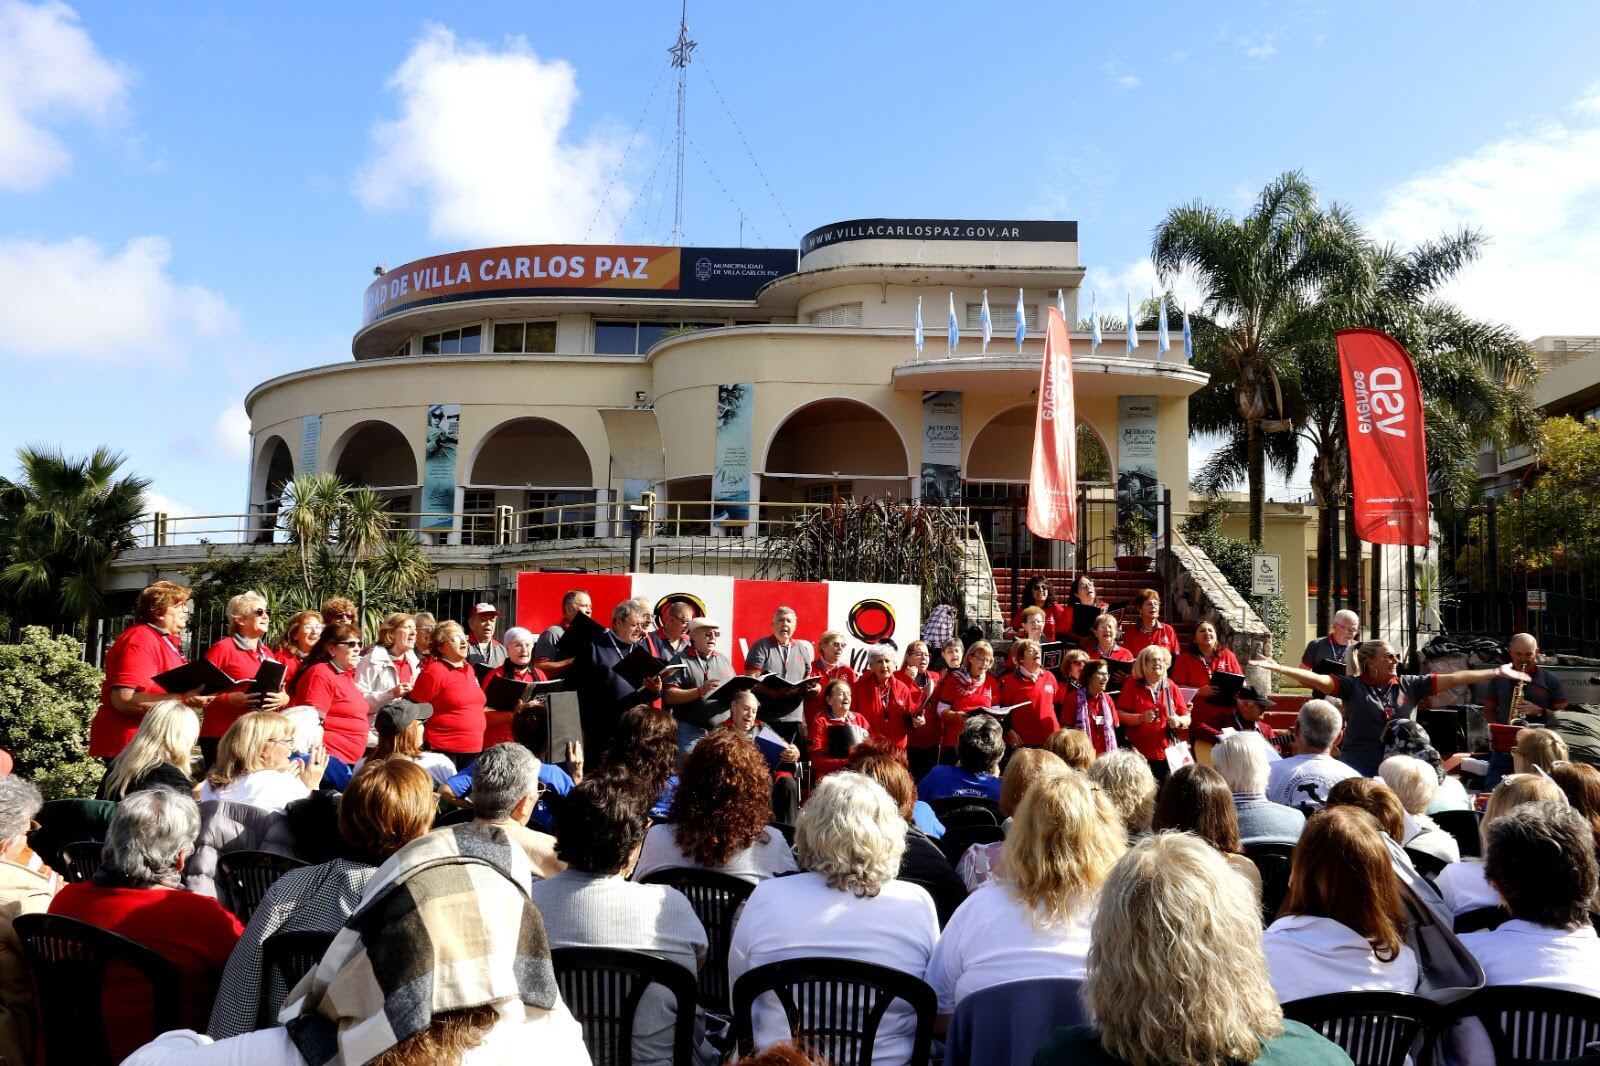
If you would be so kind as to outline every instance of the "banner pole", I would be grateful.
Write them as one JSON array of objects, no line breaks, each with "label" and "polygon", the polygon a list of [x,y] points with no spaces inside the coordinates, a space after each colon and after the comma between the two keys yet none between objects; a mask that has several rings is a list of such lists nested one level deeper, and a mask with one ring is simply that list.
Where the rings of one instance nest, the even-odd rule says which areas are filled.
[{"label": "banner pole", "polygon": [[1413,664],[1417,661],[1418,641],[1417,589],[1415,551],[1414,545],[1406,545],[1407,591],[1407,623],[1410,658]]}]

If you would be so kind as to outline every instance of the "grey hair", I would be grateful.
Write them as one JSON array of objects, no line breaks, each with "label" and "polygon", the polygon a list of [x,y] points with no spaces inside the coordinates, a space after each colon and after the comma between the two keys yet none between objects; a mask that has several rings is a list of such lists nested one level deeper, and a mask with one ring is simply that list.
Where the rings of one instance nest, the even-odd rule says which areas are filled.
[{"label": "grey hair", "polygon": [[479,757],[474,773],[470,795],[476,816],[487,821],[503,821],[522,799],[537,792],[540,761],[525,747],[512,741],[492,746]]},{"label": "grey hair", "polygon": [[14,775],[0,777],[0,844],[25,833],[43,805],[43,798],[37,787],[30,782]]},{"label": "grey hair", "polygon": [[866,660],[869,665],[879,659],[887,659],[893,664],[895,656],[893,647],[883,644],[874,644],[867,649]]},{"label": "grey hair", "polygon": [[618,603],[612,613],[612,624],[635,618],[648,618],[651,614],[651,610],[648,604],[641,598],[632,598]]},{"label": "grey hair", "polygon": [[507,646],[520,641],[525,641],[531,644],[536,641],[536,635],[530,630],[520,626],[513,626],[502,634],[502,643]]},{"label": "grey hair", "polygon": [[1423,814],[1436,798],[1440,784],[1437,774],[1431,765],[1417,758],[1404,754],[1390,756],[1380,764],[1378,775],[1395,794],[1406,812],[1414,816]]},{"label": "grey hair", "polygon": [[1148,761],[1137,750],[1122,748],[1108,753],[1092,762],[1088,774],[1090,780],[1101,789],[1116,811],[1130,836],[1148,831],[1151,825],[1158,788]]},{"label": "grey hair", "polygon": [[1323,751],[1329,750],[1338,738],[1343,728],[1343,716],[1331,702],[1321,699],[1311,699],[1301,706],[1297,719],[1297,730],[1299,738],[1306,746]]},{"label": "grey hair", "polygon": [[1217,745],[1212,752],[1213,764],[1229,785],[1230,790],[1236,793],[1264,793],[1270,776],[1270,763],[1267,752],[1267,743],[1260,733],[1253,731],[1234,733]]},{"label": "grey hair", "polygon": [[194,799],[167,789],[153,789],[130,794],[121,800],[108,830],[102,854],[102,864],[134,885],[176,887],[179,883],[179,857],[192,853],[200,827],[200,814]]},{"label": "grey hair", "polygon": [[821,874],[828,887],[860,897],[876,897],[884,884],[896,876],[905,851],[907,826],[890,794],[876,780],[852,771],[835,771],[822,780],[800,811],[795,838],[795,856],[800,869]]}]

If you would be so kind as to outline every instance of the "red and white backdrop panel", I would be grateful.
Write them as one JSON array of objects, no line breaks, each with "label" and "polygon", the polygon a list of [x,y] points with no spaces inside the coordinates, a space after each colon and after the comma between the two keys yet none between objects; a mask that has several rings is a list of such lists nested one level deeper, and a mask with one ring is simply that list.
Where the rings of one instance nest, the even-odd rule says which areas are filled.
[{"label": "red and white backdrop panel", "polygon": [[797,614],[797,636],[814,644],[825,629],[836,629],[850,636],[850,658],[858,668],[864,668],[866,649],[872,643],[891,643],[900,653],[921,631],[921,590],[918,586],[847,582],[792,582],[652,574],[594,575],[519,573],[516,623],[538,633],[561,620],[561,600],[567,591],[581,588],[590,594],[595,618],[608,625],[615,604],[632,597],[643,598],[657,616],[672,602],[689,602],[697,617],[708,616],[722,623],[722,649],[731,657],[736,670],[742,670],[745,652],[752,642],[770,634],[773,615],[780,606],[791,607]]}]

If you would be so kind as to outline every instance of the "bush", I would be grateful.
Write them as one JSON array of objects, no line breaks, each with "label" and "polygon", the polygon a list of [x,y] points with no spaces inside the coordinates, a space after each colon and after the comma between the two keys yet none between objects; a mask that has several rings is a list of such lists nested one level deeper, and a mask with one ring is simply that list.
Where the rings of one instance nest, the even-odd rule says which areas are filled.
[{"label": "bush", "polygon": [[28,626],[22,630],[20,643],[0,645],[0,746],[13,755],[16,773],[34,782],[47,799],[93,796],[103,772],[101,763],[87,755],[88,725],[98,705],[103,672],[82,660],[83,645],[68,635],[52,637],[44,627]]},{"label": "bush", "polygon": [[1181,530],[1186,540],[1207,555],[1230,584],[1256,611],[1272,635],[1274,654],[1287,654],[1290,609],[1282,596],[1255,596],[1248,592],[1252,585],[1252,560],[1258,549],[1252,541],[1223,534],[1220,527],[1228,506],[1222,499],[1210,499],[1201,504],[1197,510],[1183,521]]}]

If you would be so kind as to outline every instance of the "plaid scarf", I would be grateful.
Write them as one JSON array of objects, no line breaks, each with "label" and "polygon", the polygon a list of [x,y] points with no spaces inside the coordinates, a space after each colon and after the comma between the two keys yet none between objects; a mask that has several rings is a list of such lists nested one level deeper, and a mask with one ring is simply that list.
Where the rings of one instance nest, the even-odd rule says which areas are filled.
[{"label": "plaid scarf", "polygon": [[316,967],[289,993],[279,1017],[308,1066],[354,1066],[368,1061],[428,1027],[439,1012],[492,1004],[506,1016],[520,1016],[525,1005],[548,1010],[560,1002],[542,919],[527,895],[532,873],[525,855],[499,827],[470,824],[430,833],[404,846],[374,874],[362,902]]}]

